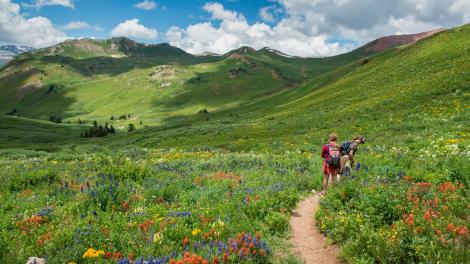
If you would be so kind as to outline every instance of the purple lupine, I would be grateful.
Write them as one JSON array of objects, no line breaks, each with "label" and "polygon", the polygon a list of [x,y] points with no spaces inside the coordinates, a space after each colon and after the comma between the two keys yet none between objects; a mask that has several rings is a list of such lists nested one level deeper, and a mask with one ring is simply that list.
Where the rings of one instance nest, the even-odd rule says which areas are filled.
[{"label": "purple lupine", "polygon": [[359,170],[361,168],[361,164],[358,162],[356,165],[356,170]]}]

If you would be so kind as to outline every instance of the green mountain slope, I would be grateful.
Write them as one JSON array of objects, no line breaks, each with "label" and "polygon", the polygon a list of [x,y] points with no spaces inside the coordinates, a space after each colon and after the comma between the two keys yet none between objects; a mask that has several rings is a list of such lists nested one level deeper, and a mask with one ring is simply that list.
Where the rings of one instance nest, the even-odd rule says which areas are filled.
[{"label": "green mountain slope", "polygon": [[419,138],[447,137],[451,138],[464,136],[468,140],[468,120],[470,120],[470,79],[466,74],[470,69],[470,25],[443,32],[410,46],[397,48],[371,57],[370,62],[362,66],[357,62],[344,66],[320,76],[300,87],[271,96],[247,106],[212,115],[213,121],[200,123],[194,122],[197,116],[181,119],[192,125],[179,130],[158,130],[154,133],[142,131],[148,138],[149,144],[159,144],[163,146],[181,145],[192,146],[203,144],[214,146],[234,148],[255,148],[276,142],[278,147],[307,148],[332,131],[337,131],[343,139],[357,133],[369,134],[376,141],[385,143],[404,144],[415,142],[422,142]]},{"label": "green mountain slope", "polygon": [[57,124],[46,121],[42,121],[12,116],[0,116],[0,123],[2,124],[0,128],[0,135],[1,133],[0,143],[3,147],[23,145],[39,145],[47,143],[67,142],[76,139],[77,137],[84,128],[77,125],[61,124]]},{"label": "green mountain slope", "polygon": [[136,119],[152,125],[159,124],[168,117],[194,114],[203,109],[207,109],[211,112],[236,107],[268,95],[291,89],[311,78],[358,59],[359,55],[345,55],[332,58],[306,59],[287,56],[276,51],[268,49],[255,50],[242,48],[231,52],[223,56],[194,56],[167,44],[149,45],[140,44],[124,38],[99,41],[87,39],[66,41],[53,47],[22,55],[0,73],[0,112],[6,113],[13,112],[18,115],[31,118],[46,119],[51,115],[59,116],[71,121],[96,119],[103,120],[113,116],[132,113]]},{"label": "green mountain slope", "polygon": [[[251,148],[258,146],[260,138],[267,143],[279,138],[297,143],[299,135],[308,141],[334,129],[344,135],[362,131],[375,134],[392,122],[407,122],[409,111],[420,112],[424,103],[438,104],[451,86],[456,100],[464,100],[466,96],[466,81],[456,67],[447,68],[453,72],[438,74],[447,67],[461,63],[462,68],[468,67],[465,61],[453,61],[460,57],[466,58],[468,52],[465,48],[468,25],[451,31],[441,33],[410,46],[391,48],[379,53],[365,52],[367,45],[349,53],[329,58],[299,58],[289,56],[268,48],[257,50],[244,47],[220,56],[193,56],[177,48],[164,44],[147,46],[122,38],[103,41],[87,40],[68,41],[53,47],[22,55],[0,73],[0,111],[30,118],[46,120],[52,115],[76,124],[79,120],[109,122],[119,129],[126,130],[129,123],[136,124],[141,133],[150,136],[149,144],[178,145],[199,145],[203,142],[209,145]],[[442,44],[449,39],[463,39],[459,43],[447,48]],[[130,120],[117,120],[118,116],[131,114]],[[197,114],[201,109],[208,109],[208,114]],[[447,78],[455,78],[457,85],[450,82]],[[184,131],[170,129],[175,126]]]}]

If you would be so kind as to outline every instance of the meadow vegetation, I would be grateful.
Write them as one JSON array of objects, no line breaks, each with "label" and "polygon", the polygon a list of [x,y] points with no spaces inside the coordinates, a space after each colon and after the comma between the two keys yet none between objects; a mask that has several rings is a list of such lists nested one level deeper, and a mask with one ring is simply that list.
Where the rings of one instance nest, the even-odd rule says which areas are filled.
[{"label": "meadow vegetation", "polygon": [[[46,257],[49,263],[173,263],[298,263],[288,244],[288,219],[295,204],[313,189],[320,189],[320,150],[330,132],[336,132],[342,142],[359,133],[367,135],[367,144],[360,146],[353,174],[329,190],[317,215],[318,228],[342,248],[341,257],[348,263],[468,263],[470,259],[470,125],[470,25],[436,34],[413,45],[398,47],[374,54],[366,54],[360,50],[336,57],[321,59],[304,59],[276,56],[265,49],[221,58],[203,59],[184,57],[189,62],[163,66],[147,61],[150,66],[130,67],[133,57],[121,50],[130,69],[111,68],[116,72],[85,73],[76,67],[90,66],[84,61],[97,58],[64,48],[62,55],[77,60],[76,64],[61,64],[44,55],[26,55],[0,72],[0,108],[5,114],[16,108],[15,116],[1,116],[0,159],[0,214],[0,259],[2,263],[24,263],[29,256]],[[117,132],[103,137],[81,138],[79,134],[93,126],[92,120],[115,127]],[[116,60],[104,45],[102,59],[111,64]],[[52,115],[62,116],[61,125],[46,120]],[[58,84],[49,92],[42,85]]]}]

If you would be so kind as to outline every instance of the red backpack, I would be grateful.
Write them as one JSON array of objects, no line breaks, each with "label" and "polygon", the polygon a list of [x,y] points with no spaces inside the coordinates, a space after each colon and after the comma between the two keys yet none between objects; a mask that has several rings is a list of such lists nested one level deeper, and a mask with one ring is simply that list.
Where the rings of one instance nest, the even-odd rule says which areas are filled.
[{"label": "red backpack", "polygon": [[326,156],[325,159],[327,163],[327,164],[332,165],[337,168],[340,164],[340,152],[339,150],[335,150],[331,144],[327,144],[328,148],[328,151]]}]

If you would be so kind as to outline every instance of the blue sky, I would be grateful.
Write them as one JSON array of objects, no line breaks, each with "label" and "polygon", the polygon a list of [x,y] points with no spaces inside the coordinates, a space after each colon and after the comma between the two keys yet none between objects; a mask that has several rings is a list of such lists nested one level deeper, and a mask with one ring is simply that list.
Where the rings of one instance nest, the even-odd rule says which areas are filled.
[{"label": "blue sky", "polygon": [[[210,20],[211,15],[203,10],[204,4],[211,1],[166,0],[152,1],[156,4],[156,8],[151,10],[145,10],[134,7],[134,5],[144,1],[134,0],[74,0],[75,9],[59,6],[47,6],[40,8],[27,8],[28,17],[44,16],[50,19],[53,24],[59,28],[73,21],[83,21],[88,23],[93,28],[85,29],[67,30],[67,35],[71,37],[84,37],[109,38],[111,30],[118,24],[124,20],[138,18],[141,24],[156,29],[160,32],[164,32],[172,26],[187,27],[188,25]],[[243,14],[250,24],[260,20],[259,11],[262,7],[274,4],[267,0],[226,0],[217,2],[222,3],[226,9],[237,11]],[[165,42],[164,35],[157,40],[139,39],[144,42]],[[21,4],[25,1],[13,1]],[[103,30],[94,30],[95,26]]]},{"label": "blue sky", "polygon": [[443,27],[450,28],[470,22],[470,0],[464,0],[308,0],[134,0],[0,0],[0,43],[22,44],[37,47],[47,47],[71,38],[85,37],[103,39],[115,36],[124,36],[141,42],[152,43],[168,42],[191,53],[196,54],[208,51],[221,54],[242,46],[250,46],[258,49],[266,46],[290,55],[305,57],[319,57],[330,56],[346,52],[379,37],[388,35],[417,33]]}]

